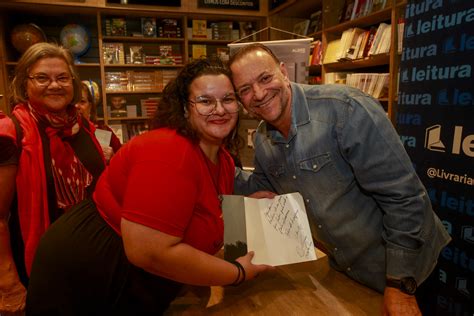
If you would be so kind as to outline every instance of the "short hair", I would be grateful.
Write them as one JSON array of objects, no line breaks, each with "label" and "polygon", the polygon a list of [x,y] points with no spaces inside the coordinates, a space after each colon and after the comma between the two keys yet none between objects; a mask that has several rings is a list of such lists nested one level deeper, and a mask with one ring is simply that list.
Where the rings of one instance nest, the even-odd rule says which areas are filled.
[{"label": "short hair", "polygon": [[[164,127],[170,128],[175,130],[181,135],[197,143],[199,140],[199,136],[184,115],[189,109],[189,103],[190,87],[193,81],[198,78],[205,75],[225,75],[232,84],[231,76],[229,68],[218,58],[202,58],[190,62],[184,66],[175,78],[168,83],[164,89],[162,95],[158,108],[151,122],[152,129]],[[242,141],[239,137],[235,137],[238,133],[238,120],[235,128],[224,140],[224,144],[229,151],[236,153]]]},{"label": "short hair", "polygon": [[228,63],[229,68],[232,64],[238,60],[239,60],[248,54],[255,51],[261,51],[265,52],[269,55],[270,55],[277,65],[281,64],[279,59],[273,52],[270,48],[261,43],[252,43],[241,47],[234,53],[231,56]]},{"label": "short hair", "polygon": [[26,103],[28,99],[26,91],[26,83],[28,79],[30,69],[35,63],[44,58],[59,58],[65,61],[68,66],[69,71],[73,79],[73,98],[71,104],[72,105],[76,104],[81,98],[81,80],[74,64],[74,60],[70,51],[67,49],[54,43],[40,42],[29,47],[23,54],[16,65],[14,77],[10,85],[11,96],[10,99],[12,107],[18,103]]}]

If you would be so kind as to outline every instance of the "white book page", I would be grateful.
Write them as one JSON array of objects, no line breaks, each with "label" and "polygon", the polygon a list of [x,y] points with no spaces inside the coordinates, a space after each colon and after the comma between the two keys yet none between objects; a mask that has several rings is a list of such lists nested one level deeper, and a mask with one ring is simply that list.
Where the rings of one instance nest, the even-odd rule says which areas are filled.
[{"label": "white book page", "polygon": [[96,129],[95,131],[95,135],[98,141],[101,146],[110,146],[110,144],[112,132],[110,131],[100,129]]},{"label": "white book page", "polygon": [[245,198],[245,215],[246,221],[248,250],[256,252],[252,262],[255,264],[267,264],[275,266],[315,260],[316,256],[310,228],[302,196],[298,193],[290,193],[292,194],[279,195],[272,199],[259,199]]}]

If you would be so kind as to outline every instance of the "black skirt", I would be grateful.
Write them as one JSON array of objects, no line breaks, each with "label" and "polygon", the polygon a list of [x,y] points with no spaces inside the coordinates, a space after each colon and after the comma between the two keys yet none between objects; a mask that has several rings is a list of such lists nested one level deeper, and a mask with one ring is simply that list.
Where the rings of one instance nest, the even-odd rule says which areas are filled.
[{"label": "black skirt", "polygon": [[48,230],[42,238],[34,259],[26,300],[26,315],[161,315],[178,293],[182,284],[149,273],[131,264],[125,254],[122,239],[102,218],[91,200],[85,200],[57,220]]}]

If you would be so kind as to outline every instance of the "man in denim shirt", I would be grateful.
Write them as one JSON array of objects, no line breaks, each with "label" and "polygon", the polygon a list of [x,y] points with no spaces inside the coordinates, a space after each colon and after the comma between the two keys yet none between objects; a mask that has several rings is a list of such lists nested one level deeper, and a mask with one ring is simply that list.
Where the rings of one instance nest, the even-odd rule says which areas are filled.
[{"label": "man in denim shirt", "polygon": [[384,294],[384,312],[393,315],[419,315],[419,309],[414,294],[417,285],[424,281],[433,270],[441,249],[451,240],[438,217],[433,212],[427,192],[417,176],[396,132],[379,103],[359,90],[340,85],[313,86],[289,83],[285,65],[278,60],[269,49],[260,44],[251,44],[240,49],[229,61],[235,86],[243,104],[250,114],[264,120],[258,127],[255,139],[255,171],[251,174],[237,169],[235,183],[235,193],[248,195],[261,190],[267,190],[282,194],[298,191],[304,198],[315,241],[328,255],[332,266],[358,281]]}]

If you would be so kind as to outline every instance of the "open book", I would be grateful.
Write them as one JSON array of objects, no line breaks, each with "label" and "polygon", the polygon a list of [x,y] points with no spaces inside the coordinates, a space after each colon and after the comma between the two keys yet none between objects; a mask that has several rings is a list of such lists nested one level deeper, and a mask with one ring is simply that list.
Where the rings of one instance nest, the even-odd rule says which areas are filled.
[{"label": "open book", "polygon": [[254,251],[255,255],[252,261],[255,264],[267,264],[275,266],[315,260],[316,256],[308,220],[302,196],[298,193],[289,193],[291,194],[279,195],[272,199],[258,199],[234,195],[224,195],[223,204],[224,228],[224,255],[226,260],[234,260],[250,251]]}]

